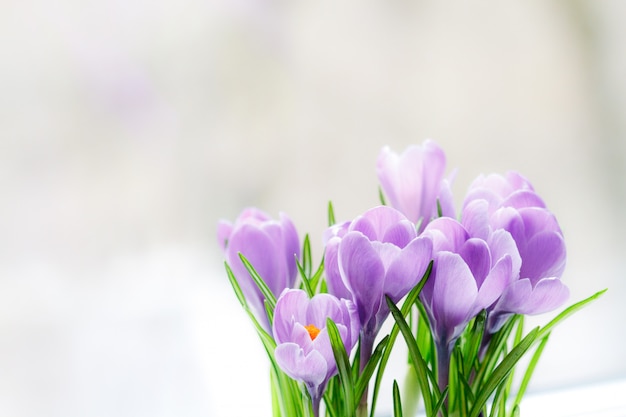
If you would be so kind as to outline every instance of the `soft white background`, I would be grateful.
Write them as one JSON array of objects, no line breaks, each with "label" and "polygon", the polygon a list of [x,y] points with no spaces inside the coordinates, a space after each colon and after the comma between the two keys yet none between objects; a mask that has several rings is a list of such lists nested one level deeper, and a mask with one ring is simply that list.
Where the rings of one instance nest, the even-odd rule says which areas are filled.
[{"label": "soft white background", "polygon": [[[328,199],[334,202],[338,219],[347,220],[377,203],[376,157],[383,144],[400,151],[410,144],[434,138],[447,151],[449,170],[459,168],[455,188],[459,200],[475,175],[517,169],[529,178],[560,220],[569,249],[568,267],[564,276],[575,301],[609,286],[605,297],[555,330],[530,389],[536,392],[626,377],[624,357],[626,186],[626,3],[619,1],[424,1],[150,0],[77,1],[0,0],[0,416],[270,416],[268,372],[263,350],[227,283],[214,234],[218,218],[234,219],[245,205],[255,205],[274,215],[287,211],[301,233],[310,232],[318,260]],[[403,379],[401,356],[390,372]]]}]

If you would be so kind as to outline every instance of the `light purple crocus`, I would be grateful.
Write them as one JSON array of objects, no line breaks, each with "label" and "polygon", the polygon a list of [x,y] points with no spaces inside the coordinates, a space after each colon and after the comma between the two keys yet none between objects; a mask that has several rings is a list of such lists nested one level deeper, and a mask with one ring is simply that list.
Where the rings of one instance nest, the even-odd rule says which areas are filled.
[{"label": "light purple crocus", "polygon": [[437,201],[439,200],[443,216],[452,216],[454,211],[453,202],[449,181],[444,179],[444,174],[446,166],[446,157],[442,149],[433,140],[426,140],[421,146],[411,145],[400,155],[394,152],[388,147],[382,148],[377,161],[377,173],[383,192],[387,197],[391,206],[397,209],[407,216],[413,223],[421,223],[420,231],[432,219],[438,216]]},{"label": "light purple crocus", "polygon": [[300,257],[300,247],[298,235],[294,225],[287,215],[280,213],[280,220],[275,220],[261,210],[254,208],[246,208],[233,224],[226,221],[220,221],[218,225],[218,241],[246,299],[260,323],[269,331],[269,323],[264,306],[264,298],[260,290],[247,271],[239,256],[240,252],[250,262],[256,271],[263,279],[276,297],[285,289],[293,287],[297,276],[296,258]]},{"label": "light purple crocus", "polygon": [[327,329],[327,319],[330,318],[336,325],[348,355],[358,340],[359,322],[355,306],[351,301],[337,298],[330,294],[317,294],[310,299],[303,290],[287,289],[279,297],[274,310],[273,333],[277,346],[274,353],[276,361],[282,370],[293,379],[303,382],[311,398],[315,417],[319,411],[319,403],[328,381],[338,371]]},{"label": "light purple crocus", "polygon": [[555,217],[546,207],[542,199],[537,195],[529,181],[516,172],[510,172],[503,176],[495,174],[480,177],[471,185],[463,205],[462,221],[473,236],[487,236],[497,230],[502,229],[508,231],[515,241],[522,261],[519,277],[505,290],[502,296],[489,312],[487,332],[493,333],[500,329],[511,314],[538,314],[550,311],[562,305],[569,296],[569,290],[560,279],[565,267],[566,250],[562,232]]},{"label": "light purple crocus", "polygon": [[390,311],[383,297],[388,296],[396,303],[403,297],[420,281],[426,270],[431,259],[432,244],[429,238],[417,236],[415,225],[397,210],[386,206],[380,206],[371,209],[352,221],[342,237],[335,236],[329,240],[326,247],[325,266],[329,289],[337,292],[339,296],[349,295],[356,305],[361,326],[361,367],[365,365],[371,354],[375,337]]},{"label": "light purple crocus", "polygon": [[521,262],[514,240],[506,230],[499,230],[491,234],[487,240],[471,237],[467,230],[456,220],[446,217],[441,217],[430,222],[422,235],[432,238],[434,263],[430,278],[425,285],[420,296],[428,315],[437,350],[439,382],[442,389],[447,385],[450,355],[454,344],[472,318],[498,300],[502,293],[518,274]]}]

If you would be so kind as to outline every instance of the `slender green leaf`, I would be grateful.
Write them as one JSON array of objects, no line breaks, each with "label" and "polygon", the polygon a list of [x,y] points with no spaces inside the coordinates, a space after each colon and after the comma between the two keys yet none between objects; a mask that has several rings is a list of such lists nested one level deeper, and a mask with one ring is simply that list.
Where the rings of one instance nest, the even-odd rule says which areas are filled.
[{"label": "slender green leaf", "polygon": [[343,388],[345,404],[345,417],[352,417],[356,409],[356,403],[354,395],[354,387],[352,377],[350,362],[344,345],[338,330],[332,319],[328,318],[326,330],[327,329],[335,359],[337,363],[338,374]]},{"label": "slender green leaf", "polygon": [[311,252],[310,239],[308,234],[306,234],[303,242],[302,253],[302,267],[304,271],[307,278],[311,277],[312,271],[312,257]]},{"label": "slender green leaf", "polygon": [[577,311],[581,309],[588,304],[603,295],[609,288],[602,290],[589,297],[570,306],[562,312],[541,329],[538,338],[542,338],[544,336],[552,330],[552,328]]},{"label": "slender green leaf", "polygon": [[240,257],[245,267],[259,288],[263,295],[270,305],[273,310],[276,303],[276,298],[263,279],[256,271],[249,261],[245,257],[242,253],[239,253],[239,257]]},{"label": "slender green leaf", "polygon": [[[368,385],[370,379],[373,374],[375,369],[378,364],[380,359],[389,339],[389,335],[386,335],[378,344],[374,350],[368,362],[361,373],[356,381],[355,388],[355,398],[360,399],[364,393]],[[355,358],[359,358],[358,351]],[[356,359],[355,363],[359,361]]]},{"label": "slender green leaf", "polygon": [[395,305],[388,296],[385,296],[387,304],[404,338],[407,345],[414,369],[417,375],[419,385],[423,396],[426,414],[429,416],[432,415],[433,405],[438,399],[437,390],[434,386],[431,392],[428,376],[427,366],[413,337],[411,330],[406,322],[402,313]]},{"label": "slender green leaf", "polygon": [[237,298],[241,305],[247,309],[248,305],[244,295],[235,276],[227,262],[224,262],[225,267],[227,274],[227,276],[233,288]]},{"label": "slender green leaf", "polygon": [[386,204],[386,203],[383,191],[381,187],[379,185],[378,190],[379,199],[381,204],[381,205],[385,206]]},{"label": "slender green leaf", "polygon": [[310,299],[311,298],[315,295],[315,291],[311,284],[310,280],[309,279],[304,270],[303,266],[299,263],[297,259],[296,260],[296,265],[301,277],[304,288],[304,289],[307,293]]},{"label": "slender green leaf", "polygon": [[515,406],[519,405],[527,388],[535,368],[542,353],[549,339],[550,333],[548,333],[542,338],[529,363],[527,369],[521,382],[514,402]]},{"label": "slender green leaf", "polygon": [[328,226],[330,227],[336,224],[336,222],[334,210],[333,205],[331,201],[329,201],[328,206]]},{"label": "slender green leaf", "polygon": [[393,399],[394,417],[403,417],[402,407],[399,389],[398,386],[397,382],[394,378],[393,385]]},{"label": "slender green leaf", "polygon": [[[383,375],[393,347],[399,332],[399,328],[396,323],[392,328],[382,357],[379,366],[376,377],[374,382],[372,400],[370,411],[370,417],[374,416],[378,396]],[[413,305],[415,305],[420,293],[426,282],[429,278],[433,267],[433,261],[431,261],[428,266],[422,278],[416,287],[411,290],[406,297],[401,309],[403,316],[407,316]]]},{"label": "slender green leaf", "polygon": [[539,332],[538,326],[523,338],[517,346],[514,347],[511,351],[500,363],[494,370],[486,381],[485,384],[476,395],[476,401],[473,405],[469,415],[472,417],[477,417],[485,403],[498,386],[502,383],[518,361],[530,347],[534,342]]}]

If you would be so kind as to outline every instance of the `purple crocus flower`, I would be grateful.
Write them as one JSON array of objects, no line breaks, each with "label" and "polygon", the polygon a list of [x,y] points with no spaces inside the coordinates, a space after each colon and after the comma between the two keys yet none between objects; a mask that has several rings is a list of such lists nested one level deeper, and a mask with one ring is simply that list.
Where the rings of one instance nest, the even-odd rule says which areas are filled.
[{"label": "purple crocus flower", "polygon": [[504,292],[502,296],[489,312],[488,331],[492,333],[500,329],[511,314],[538,314],[550,311],[562,305],[569,296],[569,290],[560,279],[565,267],[566,250],[562,232],[555,217],[546,207],[544,202],[535,192],[529,181],[516,172],[510,172],[503,176],[493,174],[486,177],[481,176],[472,184],[463,204],[463,222],[473,236],[487,236],[497,230],[502,229],[508,231],[514,239],[522,261],[519,277]]},{"label": "purple crocus flower", "polygon": [[300,248],[298,234],[291,220],[284,214],[280,213],[280,220],[275,220],[262,211],[255,208],[246,208],[233,224],[226,221],[220,221],[218,225],[218,242],[224,251],[226,259],[232,270],[240,286],[247,301],[261,324],[269,331],[269,323],[264,306],[264,297],[242,263],[239,254],[243,254],[252,265],[274,294],[278,296],[283,290],[294,286],[297,275],[296,257],[300,258]]},{"label": "purple crocus flower", "polygon": [[376,335],[389,312],[384,296],[387,295],[396,303],[409,292],[421,279],[431,259],[432,244],[428,237],[418,237],[413,223],[397,210],[386,206],[380,206],[371,209],[352,221],[342,237],[336,236],[330,239],[326,248],[325,263],[328,287],[342,296],[348,294],[355,303],[362,328],[361,349],[361,367],[365,365],[371,353]]},{"label": "purple crocus flower", "polygon": [[432,238],[434,262],[431,274],[420,295],[427,312],[436,346],[439,365],[439,382],[442,389],[447,385],[449,358],[454,344],[472,318],[498,300],[502,293],[518,274],[521,262],[514,240],[506,230],[499,230],[491,234],[487,240],[471,237],[462,224],[452,218],[442,217],[430,222],[422,235]]},{"label": "purple crocus flower", "polygon": [[437,217],[437,202],[439,198],[443,216],[452,216],[454,211],[449,181],[444,180],[446,158],[442,149],[433,140],[426,140],[421,146],[410,145],[400,156],[386,147],[381,150],[377,162],[377,173],[382,189],[389,200],[391,206],[397,209],[407,216],[414,223],[421,222],[421,231],[432,218]]},{"label": "purple crocus flower", "polygon": [[349,300],[337,298],[330,294],[317,294],[311,300],[303,290],[287,289],[278,298],[274,312],[273,333],[277,346],[274,353],[276,361],[282,370],[292,378],[304,383],[311,398],[315,416],[318,415],[319,403],[328,381],[338,371],[326,326],[327,318],[331,319],[336,325],[348,355],[358,340],[359,328],[358,316],[354,304]]}]

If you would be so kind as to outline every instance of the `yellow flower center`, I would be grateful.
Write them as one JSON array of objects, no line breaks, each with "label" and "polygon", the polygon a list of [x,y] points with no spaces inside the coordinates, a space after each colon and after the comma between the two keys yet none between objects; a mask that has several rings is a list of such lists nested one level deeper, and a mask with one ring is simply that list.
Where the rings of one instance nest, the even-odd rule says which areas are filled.
[{"label": "yellow flower center", "polygon": [[320,329],[315,326],[316,325],[310,324],[306,326],[304,326],[306,330],[307,330],[311,339],[311,340],[315,340],[315,339],[318,335],[320,333]]}]

